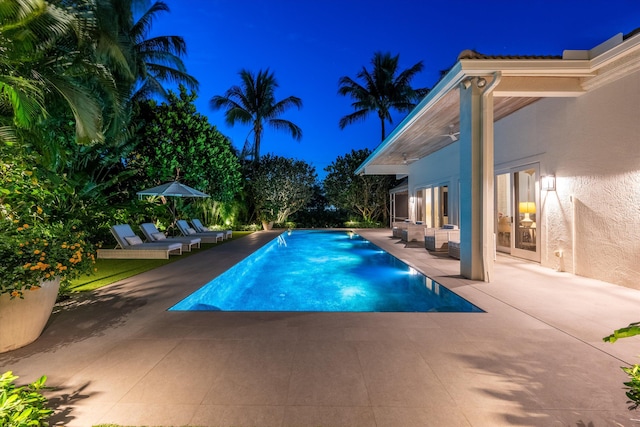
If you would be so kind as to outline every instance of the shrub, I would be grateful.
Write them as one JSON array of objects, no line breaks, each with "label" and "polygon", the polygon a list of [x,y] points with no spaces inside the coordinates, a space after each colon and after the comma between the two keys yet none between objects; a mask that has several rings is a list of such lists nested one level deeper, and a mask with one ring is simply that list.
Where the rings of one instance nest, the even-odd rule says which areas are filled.
[{"label": "shrub", "polygon": [[[625,395],[630,399],[627,403],[631,406],[628,407],[629,410],[637,410],[640,406],[640,365],[636,364],[632,366],[620,368],[628,375],[629,381],[623,383],[626,389]],[[632,323],[626,327],[616,330],[610,335],[603,338],[603,341],[613,343],[619,339],[640,335],[640,322],[636,323]]]},{"label": "shrub", "polygon": [[53,412],[51,409],[46,408],[47,400],[39,391],[45,387],[46,375],[36,381],[28,385],[22,387],[18,387],[13,383],[18,377],[13,375],[12,371],[7,371],[0,376],[0,425],[4,427],[48,426],[47,420]]},{"label": "shrub", "polygon": [[40,286],[41,281],[51,280],[57,276],[61,277],[61,287],[65,287],[74,279],[84,273],[88,274],[92,272],[95,259],[92,246],[87,242],[84,234],[72,223],[67,224],[39,222],[26,223],[16,219],[4,218],[0,220],[0,257],[3,261],[0,265],[0,294],[9,294],[11,298],[22,297],[24,291]]}]

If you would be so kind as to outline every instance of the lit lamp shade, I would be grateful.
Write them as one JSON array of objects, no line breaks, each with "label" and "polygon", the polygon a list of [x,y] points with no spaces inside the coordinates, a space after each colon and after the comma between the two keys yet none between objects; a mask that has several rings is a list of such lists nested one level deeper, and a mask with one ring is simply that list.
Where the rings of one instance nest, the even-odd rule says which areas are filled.
[{"label": "lit lamp shade", "polygon": [[536,213],[536,207],[534,202],[520,202],[519,205],[519,212],[525,214],[529,214]]},{"label": "lit lamp shade", "polygon": [[519,212],[524,214],[524,218],[520,221],[523,227],[531,228],[535,228],[534,221],[530,218],[530,214],[536,214],[536,207],[534,202],[519,202]]}]

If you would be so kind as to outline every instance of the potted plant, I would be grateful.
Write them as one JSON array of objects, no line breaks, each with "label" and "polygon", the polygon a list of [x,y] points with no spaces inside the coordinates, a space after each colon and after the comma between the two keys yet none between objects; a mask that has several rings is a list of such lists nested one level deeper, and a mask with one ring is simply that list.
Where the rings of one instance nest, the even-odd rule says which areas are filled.
[{"label": "potted plant", "polygon": [[71,280],[83,273],[91,273],[94,263],[93,246],[88,243],[83,232],[75,224],[53,223],[43,221],[24,222],[18,219],[2,218],[0,222],[0,258],[3,262],[0,266],[0,352],[12,350],[28,344],[38,337],[46,324],[56,300],[60,287],[65,288]]},{"label": "potted plant", "polygon": [[37,179],[35,167],[29,167],[13,158],[4,158],[0,165],[0,278],[0,353],[15,349],[31,343],[40,335],[49,318],[60,288],[64,288],[73,279],[84,273],[89,273],[93,270],[94,258],[94,248],[87,240],[78,221],[55,220],[48,213],[57,208],[53,186]]}]

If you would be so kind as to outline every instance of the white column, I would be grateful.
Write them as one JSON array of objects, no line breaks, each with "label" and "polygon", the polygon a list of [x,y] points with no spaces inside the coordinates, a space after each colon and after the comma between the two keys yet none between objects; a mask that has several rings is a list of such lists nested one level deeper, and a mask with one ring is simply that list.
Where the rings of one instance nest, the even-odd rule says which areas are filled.
[{"label": "white column", "polygon": [[460,84],[460,240],[460,271],[462,276],[475,280],[489,281],[493,273],[494,242],[493,231],[494,192],[493,187],[494,172],[493,137],[493,101],[491,93],[483,94],[483,89],[478,88],[474,78],[468,85]]}]

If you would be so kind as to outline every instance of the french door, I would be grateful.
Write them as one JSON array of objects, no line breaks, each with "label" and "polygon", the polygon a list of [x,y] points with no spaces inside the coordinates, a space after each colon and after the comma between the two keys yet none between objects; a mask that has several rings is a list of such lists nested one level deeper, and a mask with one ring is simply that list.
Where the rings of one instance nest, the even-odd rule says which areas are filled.
[{"label": "french door", "polygon": [[425,226],[438,228],[449,223],[449,209],[448,186],[443,184],[442,186],[432,187],[421,189],[416,192],[416,221],[422,221]]},{"label": "french door", "polygon": [[495,180],[495,216],[496,246],[497,250],[522,258],[538,262],[540,261],[540,246],[537,220],[540,216],[539,211],[539,166],[535,164],[496,175]]}]

